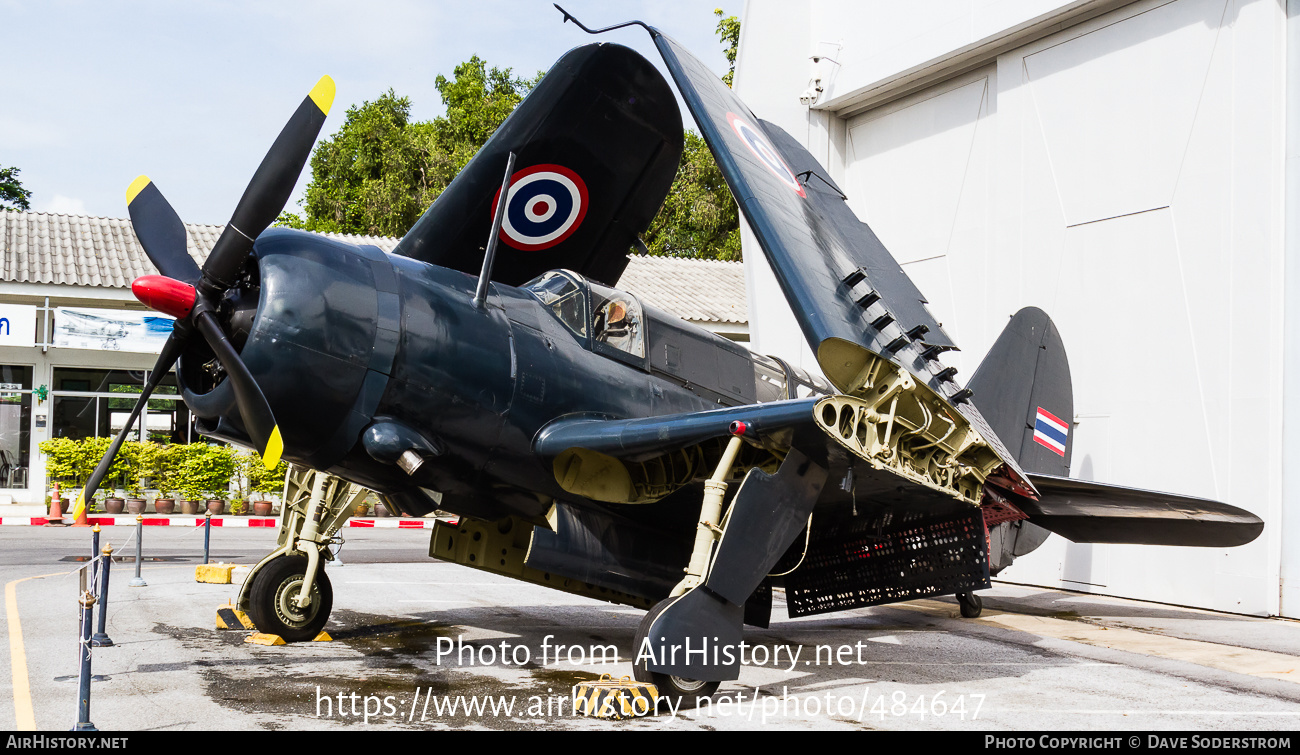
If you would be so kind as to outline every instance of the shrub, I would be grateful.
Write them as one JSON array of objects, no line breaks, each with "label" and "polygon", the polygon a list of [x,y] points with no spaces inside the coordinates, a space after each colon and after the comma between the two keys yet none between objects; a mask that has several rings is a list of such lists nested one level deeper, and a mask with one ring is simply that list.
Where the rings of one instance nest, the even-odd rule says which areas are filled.
[{"label": "shrub", "polygon": [[190,444],[180,464],[180,473],[177,487],[187,499],[194,500],[207,497],[224,498],[229,495],[229,487],[236,468],[235,450],[228,446],[211,445],[203,443]]}]

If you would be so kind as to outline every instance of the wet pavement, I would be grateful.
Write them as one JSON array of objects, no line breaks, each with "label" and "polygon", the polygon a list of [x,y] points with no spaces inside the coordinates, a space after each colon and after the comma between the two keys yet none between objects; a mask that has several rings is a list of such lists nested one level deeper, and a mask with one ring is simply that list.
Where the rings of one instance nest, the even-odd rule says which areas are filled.
[{"label": "wet pavement", "polygon": [[[327,642],[272,647],[244,644],[246,632],[214,631],[215,608],[235,598],[239,586],[196,584],[193,567],[201,561],[202,534],[161,528],[145,531],[144,587],[128,587],[134,563],[114,563],[106,630],[116,646],[94,650],[91,720],[103,730],[194,729],[696,729],[1219,730],[1291,730],[1300,722],[1300,624],[1004,584],[984,593],[984,615],[975,621],[960,618],[955,602],[947,598],[788,620],[778,591],[771,629],[746,629],[747,652],[739,681],[724,683],[712,706],[611,723],[573,715],[569,696],[572,685],[607,674],[630,675],[639,610],[569,595],[427,558],[427,531],[367,530],[349,534],[340,565],[327,567],[335,598]],[[0,532],[0,582],[5,584],[7,621],[0,625],[0,719],[5,729],[32,720],[40,730],[67,730],[76,712],[77,558],[90,552],[87,532],[41,528],[2,528]],[[251,564],[274,545],[275,531],[235,530],[214,534],[213,559]],[[134,555],[131,528],[112,528],[105,537],[123,555]]]}]

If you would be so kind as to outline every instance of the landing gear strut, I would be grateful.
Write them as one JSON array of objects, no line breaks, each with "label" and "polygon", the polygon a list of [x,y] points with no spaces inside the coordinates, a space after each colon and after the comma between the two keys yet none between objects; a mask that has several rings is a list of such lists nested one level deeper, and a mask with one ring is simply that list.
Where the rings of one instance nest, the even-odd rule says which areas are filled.
[{"label": "landing gear strut", "polygon": [[961,615],[965,618],[978,618],[982,612],[982,599],[974,593],[957,593],[955,596],[959,604]]},{"label": "landing gear strut", "polygon": [[277,548],[255,565],[243,584],[238,600],[239,607],[247,612],[259,631],[280,636],[288,642],[311,640],[322,630],[332,608],[332,588],[320,562],[334,559],[328,546],[336,542],[335,535],[369,491],[323,472],[291,466],[286,479],[284,503],[280,516]]}]

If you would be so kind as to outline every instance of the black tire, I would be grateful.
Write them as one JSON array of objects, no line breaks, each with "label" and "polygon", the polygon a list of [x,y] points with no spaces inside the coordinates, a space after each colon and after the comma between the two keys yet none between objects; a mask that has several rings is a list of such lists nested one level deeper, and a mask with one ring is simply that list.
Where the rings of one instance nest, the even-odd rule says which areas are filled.
[{"label": "black tire", "polygon": [[332,606],[332,587],[323,567],[318,569],[312,588],[313,600],[306,610],[299,610],[294,603],[306,573],[307,557],[300,555],[278,557],[256,573],[250,592],[249,616],[260,632],[278,635],[288,642],[310,641],[318,635],[328,619]]},{"label": "black tire", "polygon": [[982,612],[982,599],[977,595],[973,593],[957,593],[956,598],[959,604],[961,615],[965,618],[978,618]]},{"label": "black tire", "polygon": [[[720,687],[720,681],[704,682],[650,671],[642,660],[634,663],[634,679],[639,682],[654,684],[659,694],[659,698],[667,701],[672,708],[693,709],[712,697]],[[639,626],[634,640],[633,657],[639,657],[645,639],[653,622],[675,599],[669,598],[658,603],[646,614]]]}]

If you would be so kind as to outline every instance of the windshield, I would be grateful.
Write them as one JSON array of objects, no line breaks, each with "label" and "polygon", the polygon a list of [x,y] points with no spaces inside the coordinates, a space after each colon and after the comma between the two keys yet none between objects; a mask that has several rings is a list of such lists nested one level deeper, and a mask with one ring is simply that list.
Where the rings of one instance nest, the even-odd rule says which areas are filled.
[{"label": "windshield", "polygon": [[585,303],[581,289],[568,274],[552,270],[525,284],[524,288],[550,309],[553,313],[566,327],[579,336],[586,337],[587,322]]}]

